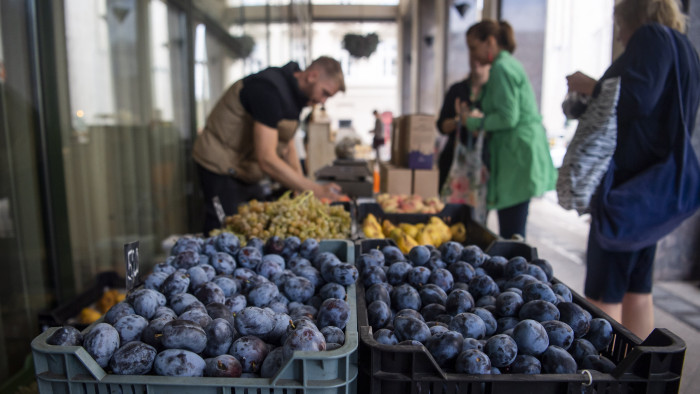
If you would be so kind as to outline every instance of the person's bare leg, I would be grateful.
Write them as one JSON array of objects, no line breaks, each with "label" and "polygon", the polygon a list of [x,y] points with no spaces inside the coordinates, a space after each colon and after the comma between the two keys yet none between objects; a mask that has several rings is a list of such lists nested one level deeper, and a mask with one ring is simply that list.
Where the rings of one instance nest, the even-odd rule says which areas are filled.
[{"label": "person's bare leg", "polygon": [[652,331],[654,327],[654,311],[652,294],[636,293],[625,293],[622,303],[622,324],[636,335],[642,339],[646,339]]},{"label": "person's bare leg", "polygon": [[588,301],[600,309],[612,318],[618,322],[622,323],[622,303],[606,303],[586,297],[587,301]]}]

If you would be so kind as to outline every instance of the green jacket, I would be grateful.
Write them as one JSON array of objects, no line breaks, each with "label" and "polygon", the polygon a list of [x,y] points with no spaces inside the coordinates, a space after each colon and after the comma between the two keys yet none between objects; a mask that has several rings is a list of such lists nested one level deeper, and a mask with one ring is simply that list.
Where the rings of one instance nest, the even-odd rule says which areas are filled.
[{"label": "green jacket", "polygon": [[490,154],[490,177],[488,183],[487,205],[489,209],[502,209],[521,203],[555,188],[557,173],[550,156],[548,143],[531,85],[521,64],[508,51],[501,51],[492,64],[489,79],[483,90],[482,102],[483,119],[469,118],[467,122],[467,128],[472,131],[482,129],[488,133]]}]

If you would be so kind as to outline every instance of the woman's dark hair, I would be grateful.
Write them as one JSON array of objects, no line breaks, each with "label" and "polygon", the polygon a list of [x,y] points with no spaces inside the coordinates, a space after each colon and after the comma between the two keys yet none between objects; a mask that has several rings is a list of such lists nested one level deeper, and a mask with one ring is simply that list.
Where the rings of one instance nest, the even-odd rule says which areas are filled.
[{"label": "woman's dark hair", "polygon": [[466,36],[472,36],[482,41],[484,41],[491,36],[495,37],[499,46],[511,53],[515,52],[516,46],[513,29],[509,23],[505,21],[497,21],[486,19],[471,26],[467,31]]}]

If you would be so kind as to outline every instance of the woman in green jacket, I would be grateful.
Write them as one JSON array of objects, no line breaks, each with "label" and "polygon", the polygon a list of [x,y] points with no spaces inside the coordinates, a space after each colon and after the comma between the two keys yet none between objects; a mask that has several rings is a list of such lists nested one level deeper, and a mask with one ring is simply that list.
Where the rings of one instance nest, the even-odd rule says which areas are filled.
[{"label": "woman in green jacket", "polygon": [[508,239],[517,234],[524,237],[530,199],[556,187],[556,172],[550,154],[547,140],[532,87],[521,63],[512,56],[515,46],[512,27],[505,21],[484,20],[470,27],[467,32],[467,43],[471,56],[476,61],[491,65],[490,77],[483,90],[482,111],[474,110],[464,114],[466,127],[471,131],[484,129],[490,136],[490,174],[487,201],[488,208],[498,210],[499,230],[501,237]]}]

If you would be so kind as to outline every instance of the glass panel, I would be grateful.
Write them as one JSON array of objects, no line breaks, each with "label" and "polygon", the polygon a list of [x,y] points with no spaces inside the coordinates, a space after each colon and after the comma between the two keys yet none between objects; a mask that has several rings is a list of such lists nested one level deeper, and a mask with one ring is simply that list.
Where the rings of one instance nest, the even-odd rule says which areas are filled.
[{"label": "glass panel", "polygon": [[0,2],[0,248],[2,259],[2,274],[0,278],[0,382],[4,382],[23,366],[24,358],[31,352],[29,343],[40,332],[37,320],[38,313],[53,302],[53,289],[49,279],[40,196],[38,160],[36,156],[35,123],[38,110],[33,101],[35,77],[30,71],[35,69],[30,61],[31,46],[27,36],[28,31],[26,2]]},{"label": "glass panel", "polygon": [[502,19],[508,21],[513,28],[517,45],[514,55],[523,65],[533,87],[538,104],[540,103],[542,86],[545,35],[547,11],[547,0],[533,0],[526,2],[514,0],[502,0]]},{"label": "glass panel", "polygon": [[195,30],[195,96],[197,111],[197,130],[202,130],[205,124],[206,118],[218,99],[232,83],[246,75],[246,61],[234,59],[231,53],[214,37],[206,32],[206,27],[202,24],[198,24]]},{"label": "glass panel", "polygon": [[[339,93],[326,102],[325,108],[333,123],[333,128],[338,128],[338,141],[345,136],[352,135],[359,137],[365,144],[371,144],[372,138],[370,130],[373,130],[375,119],[373,115],[374,110],[395,115],[399,113],[399,99],[397,93],[398,76],[397,61],[398,48],[396,23],[357,23],[313,22],[312,27],[312,59],[325,55],[330,56],[340,61],[343,69],[346,85],[346,93]],[[379,37],[379,43],[374,53],[368,58],[353,58],[342,46],[343,37],[347,33],[363,34],[376,33]],[[383,148],[386,152],[380,152],[383,157],[388,154],[388,140]],[[350,127],[339,127],[341,121],[349,121]]]},{"label": "glass panel", "polygon": [[482,11],[478,0],[470,0],[459,4],[463,7],[452,6],[448,8],[448,25],[446,33],[445,84],[445,92],[453,84],[466,78],[469,72],[469,54],[466,43],[466,32],[470,26],[477,22]]},{"label": "glass panel", "polygon": [[544,60],[542,82],[541,111],[543,116],[543,122],[550,138],[551,152],[555,166],[560,166],[568,144],[577,126],[577,121],[567,121],[561,109],[561,104],[568,89],[565,76],[579,70],[595,78],[599,78],[611,63],[613,38],[613,14],[614,0],[589,0],[591,1],[558,2],[549,2],[547,8],[547,28],[544,46]]},{"label": "glass panel", "polygon": [[186,232],[187,209],[185,164],[188,158],[184,149],[190,138],[187,97],[184,17],[177,11],[168,8],[164,1],[108,0],[65,0],[65,21],[70,104],[73,115],[73,129],[64,131],[64,163],[71,241],[77,288],[85,287],[100,271],[116,271],[123,274],[123,243],[139,240],[142,271],[148,271],[162,252],[160,244],[168,235]]},{"label": "glass panel", "polygon": [[316,5],[399,5],[399,0],[311,0],[311,4]]}]

